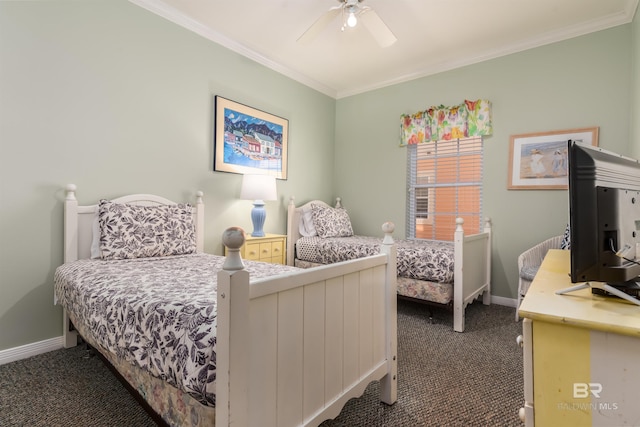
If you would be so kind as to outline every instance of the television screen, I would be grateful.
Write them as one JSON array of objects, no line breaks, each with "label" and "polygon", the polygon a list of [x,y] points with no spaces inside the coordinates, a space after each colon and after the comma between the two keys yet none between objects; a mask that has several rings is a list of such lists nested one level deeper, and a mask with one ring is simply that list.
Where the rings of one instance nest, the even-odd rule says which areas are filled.
[{"label": "television screen", "polygon": [[602,282],[621,288],[629,287],[640,288],[635,282],[640,274],[640,265],[638,259],[640,248],[640,163],[636,160],[593,146],[569,140],[569,196],[571,255],[571,279],[572,283],[585,282]]}]

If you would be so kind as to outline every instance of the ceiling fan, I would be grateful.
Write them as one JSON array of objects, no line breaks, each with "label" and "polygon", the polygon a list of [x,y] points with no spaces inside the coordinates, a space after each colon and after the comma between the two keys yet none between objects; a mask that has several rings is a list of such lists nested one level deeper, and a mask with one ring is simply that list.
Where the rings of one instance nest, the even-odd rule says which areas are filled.
[{"label": "ceiling fan", "polygon": [[340,5],[331,8],[323,15],[319,18],[296,40],[301,43],[309,43],[332,21],[339,15],[341,15],[342,21],[342,30],[348,27],[355,27],[360,21],[381,47],[388,47],[397,41],[396,37],[375,11],[371,7],[360,5],[365,0],[338,0]]}]

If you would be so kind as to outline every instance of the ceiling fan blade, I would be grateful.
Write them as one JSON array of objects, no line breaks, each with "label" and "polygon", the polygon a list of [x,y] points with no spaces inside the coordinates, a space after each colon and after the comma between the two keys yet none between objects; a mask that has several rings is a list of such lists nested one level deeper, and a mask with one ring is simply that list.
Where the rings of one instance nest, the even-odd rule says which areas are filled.
[{"label": "ceiling fan blade", "polygon": [[370,8],[366,8],[360,16],[364,26],[372,35],[381,47],[388,47],[397,41],[396,37],[393,33],[374,10]]},{"label": "ceiling fan blade", "polygon": [[304,44],[308,44],[333,20],[341,13],[342,6],[337,6],[330,9],[323,15],[319,18],[297,39],[297,42]]}]

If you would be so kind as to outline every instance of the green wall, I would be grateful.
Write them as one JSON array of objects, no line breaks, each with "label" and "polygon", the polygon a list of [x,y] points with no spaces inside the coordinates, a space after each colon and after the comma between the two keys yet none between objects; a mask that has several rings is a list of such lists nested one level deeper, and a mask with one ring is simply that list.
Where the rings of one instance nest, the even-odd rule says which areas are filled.
[{"label": "green wall", "polygon": [[632,49],[631,56],[633,64],[632,65],[632,105],[630,111],[631,139],[630,137],[631,152],[631,156],[640,160],[640,71],[640,14],[637,9],[632,26]]},{"label": "green wall", "polygon": [[267,232],[286,233],[286,206],[291,194],[303,201],[306,194],[329,200],[332,196],[333,144],[335,121],[335,100],[230,51],[125,0],[90,1],[0,2],[0,246],[0,350],[61,336],[61,309],[53,304],[53,272],[62,262],[63,187],[68,183],[76,183],[79,202],[89,204],[98,200],[135,192],[159,194],[178,201],[191,201],[196,190],[204,190],[206,207],[206,252],[222,254],[221,234],[225,228],[236,224],[251,230],[250,201],[238,200],[242,175],[212,172],[214,95],[220,95],[290,120],[288,181],[277,181],[280,202],[267,202]]},{"label": "green wall", "polygon": [[134,192],[156,193],[178,201],[191,200],[196,189],[204,191],[206,205],[206,252],[222,254],[221,232],[233,224],[250,229],[250,202],[238,200],[241,175],[212,172],[213,96],[220,95],[290,120],[288,181],[278,181],[279,202],[267,202],[267,231],[285,233],[286,205],[291,194],[301,202],[314,198],[328,200],[341,195],[358,233],[379,234],[382,221],[391,220],[397,224],[396,236],[404,235],[406,153],[398,147],[399,115],[436,104],[455,105],[464,99],[487,98],[493,102],[494,135],[486,139],[485,213],[494,220],[494,296],[514,299],[517,285],[516,255],[546,237],[561,233],[567,220],[566,191],[506,191],[510,134],[599,125],[601,146],[625,153],[640,152],[628,137],[640,133],[627,111],[638,102],[638,80],[632,80],[632,67],[638,67],[638,22],[612,29],[336,101],[124,0],[52,1],[40,2],[0,2],[0,333],[0,351],[61,335],[61,309],[53,305],[53,272],[62,262],[62,188],[68,183],[76,183],[81,204]]},{"label": "green wall", "polygon": [[631,152],[629,115],[631,76],[631,26],[627,25],[511,55],[344,99],[337,101],[334,188],[350,212],[357,233],[379,233],[380,225],[386,220],[394,221],[399,237],[405,234],[406,173],[406,151],[398,146],[400,114],[423,110],[432,105],[456,105],[467,99],[483,98],[492,101],[494,134],[485,139],[484,212],[493,221],[493,296],[515,298],[517,290],[517,256],[528,248],[550,236],[562,234],[568,220],[567,190],[543,191],[507,190],[508,160],[510,135],[516,134],[596,126],[600,127],[600,146],[625,154]]}]

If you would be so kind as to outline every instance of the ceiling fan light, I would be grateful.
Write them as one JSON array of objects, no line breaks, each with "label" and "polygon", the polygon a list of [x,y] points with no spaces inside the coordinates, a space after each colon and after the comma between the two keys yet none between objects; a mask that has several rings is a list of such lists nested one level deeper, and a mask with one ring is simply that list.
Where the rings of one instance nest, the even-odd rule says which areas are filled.
[{"label": "ceiling fan light", "polygon": [[347,21],[347,25],[352,28],[356,26],[358,21],[353,11],[350,11],[348,15]]}]

